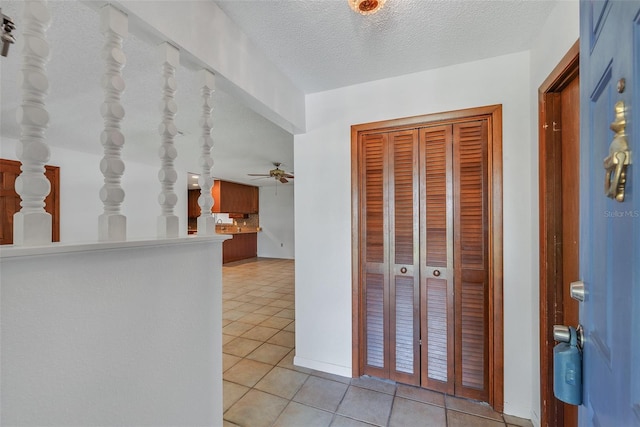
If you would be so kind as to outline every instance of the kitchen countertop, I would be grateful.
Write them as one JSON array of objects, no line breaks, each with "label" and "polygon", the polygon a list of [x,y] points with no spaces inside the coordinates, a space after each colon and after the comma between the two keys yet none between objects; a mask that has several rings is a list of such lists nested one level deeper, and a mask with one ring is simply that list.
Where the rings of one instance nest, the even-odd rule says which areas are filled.
[{"label": "kitchen countertop", "polygon": [[216,233],[219,234],[231,235],[240,234],[247,234],[260,232],[262,228],[247,227],[243,227],[229,226],[231,227],[225,227],[224,231],[221,227],[216,227]]}]

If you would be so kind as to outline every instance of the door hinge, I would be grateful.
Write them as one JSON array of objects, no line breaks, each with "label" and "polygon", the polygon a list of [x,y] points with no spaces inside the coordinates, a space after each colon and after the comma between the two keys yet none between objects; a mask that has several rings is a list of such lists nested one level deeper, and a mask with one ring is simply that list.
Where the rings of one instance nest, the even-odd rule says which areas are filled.
[{"label": "door hinge", "polygon": [[422,340],[420,339],[418,343],[420,347],[421,345],[422,347]]}]

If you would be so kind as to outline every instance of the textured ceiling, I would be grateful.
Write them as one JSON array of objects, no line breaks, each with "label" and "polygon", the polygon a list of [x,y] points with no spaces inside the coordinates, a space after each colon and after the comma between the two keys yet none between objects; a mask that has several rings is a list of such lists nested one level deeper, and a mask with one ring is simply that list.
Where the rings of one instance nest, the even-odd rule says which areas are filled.
[{"label": "textured ceiling", "polygon": [[214,0],[220,7],[275,64],[305,93],[309,93],[486,58],[527,50],[533,38],[555,4],[554,0],[387,0],[385,7],[375,15],[363,16],[351,11],[346,0]]},{"label": "textured ceiling", "polygon": [[[305,93],[309,93],[528,49],[533,36],[553,6],[554,1],[540,0],[445,0],[388,0],[384,10],[367,18],[351,11],[345,0],[217,0],[215,1],[255,44]],[[46,34],[53,53],[47,67],[51,89],[45,101],[52,118],[45,135],[50,145],[101,155],[100,135],[103,125],[99,111],[103,96],[100,84],[103,68],[100,52],[103,44],[97,12],[82,2],[49,0],[53,23]],[[287,171],[293,171],[293,136],[248,108],[222,90],[214,93],[214,122],[213,126],[215,173],[220,178],[257,185],[275,185],[275,180],[253,180],[247,173],[265,173],[272,168],[272,162],[282,162]],[[122,99],[126,112],[123,128],[126,140],[123,155],[124,159],[157,165],[160,88],[160,68],[155,46],[131,34],[125,39],[124,46],[127,62],[123,72],[127,87]],[[200,101],[200,90],[194,69],[181,66],[177,71],[177,127],[184,134],[175,140],[180,154],[176,163],[188,170],[198,173]],[[16,21],[18,44],[12,47],[9,57],[0,59],[1,119],[0,137],[18,138],[20,130],[15,121],[15,113],[22,96],[16,84],[20,66],[22,0],[1,0],[0,7]]]}]

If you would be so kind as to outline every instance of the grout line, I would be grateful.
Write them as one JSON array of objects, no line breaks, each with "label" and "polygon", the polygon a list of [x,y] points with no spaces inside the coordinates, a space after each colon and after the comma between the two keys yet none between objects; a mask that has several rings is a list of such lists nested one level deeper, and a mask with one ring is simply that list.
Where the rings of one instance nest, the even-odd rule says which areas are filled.
[{"label": "grout line", "polygon": [[443,402],[445,406],[443,407],[444,411],[445,419],[445,426],[447,426],[449,425],[448,414],[448,409],[446,407],[446,399],[445,402]]},{"label": "grout line", "polygon": [[394,393],[393,396],[390,410],[387,418],[387,422],[386,425],[389,426],[391,422],[391,418],[396,401],[397,385],[394,389]]},{"label": "grout line", "polygon": [[[224,284],[236,286],[232,291],[223,292],[223,304],[232,302],[238,305],[232,309],[224,310],[223,312],[235,309],[242,304],[253,303],[262,307],[275,307],[284,310],[295,310],[295,305],[286,307],[270,306],[276,301],[281,305],[286,303],[295,304],[295,296],[294,271],[288,271],[287,267],[291,265],[291,260],[268,261],[257,259],[249,262],[245,262],[232,266],[223,266],[223,280]],[[347,394],[352,387],[368,390],[393,396],[393,400],[387,420],[387,426],[390,422],[398,396],[398,386],[394,387],[393,393],[390,393],[353,384],[351,380],[347,383],[323,377],[321,372],[309,369],[299,370],[294,367],[288,367],[278,365],[296,349],[286,346],[279,346],[290,350],[274,364],[257,361],[269,365],[270,369],[251,387],[224,379],[229,383],[236,384],[247,388],[247,391],[234,402],[225,413],[230,409],[250,391],[255,390],[287,401],[286,407],[276,416],[274,424],[293,401],[295,397],[309,380],[312,376],[324,380],[338,382],[347,386],[345,391],[333,412],[304,403],[296,402],[302,406],[332,414],[330,424],[334,424],[339,416],[358,421],[368,425],[372,424],[337,412],[343,403]],[[297,389],[289,399],[261,390],[254,387],[267,376],[274,371],[276,367],[307,375],[306,379]],[[445,427],[449,422],[449,410],[484,419],[500,422],[499,420],[467,411],[451,408],[447,404],[445,396],[442,408],[445,414]],[[253,297],[257,299],[272,299],[268,303],[258,302],[235,300],[257,290],[270,287],[265,294]],[[280,334],[296,320],[275,316],[280,312],[267,316],[267,320],[273,318],[281,318],[291,321],[281,329],[270,326],[264,326],[277,330]],[[241,267],[245,264],[253,264],[251,278],[246,277]],[[257,348],[240,359],[237,364],[244,360],[255,360],[246,358],[268,341],[254,340],[262,343]],[[229,319],[231,324],[235,322],[245,323],[252,327],[249,331],[263,323],[255,324]],[[440,406],[407,397],[407,399],[416,401],[425,405]],[[239,338],[252,339],[234,335],[233,339]],[[501,416],[502,423],[506,424],[505,418]],[[247,315],[252,313],[239,310]],[[289,283],[283,286],[282,283]],[[260,265],[255,264],[260,261]]]}]

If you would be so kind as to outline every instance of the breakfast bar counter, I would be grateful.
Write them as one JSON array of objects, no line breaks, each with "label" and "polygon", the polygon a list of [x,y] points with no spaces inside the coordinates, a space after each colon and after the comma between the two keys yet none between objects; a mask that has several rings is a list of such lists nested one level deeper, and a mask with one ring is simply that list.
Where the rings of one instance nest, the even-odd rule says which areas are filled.
[{"label": "breakfast bar counter", "polygon": [[227,263],[255,257],[257,256],[257,233],[261,230],[257,227],[216,226],[216,233],[224,235],[232,235],[233,238],[225,241],[222,248],[223,264]]}]

